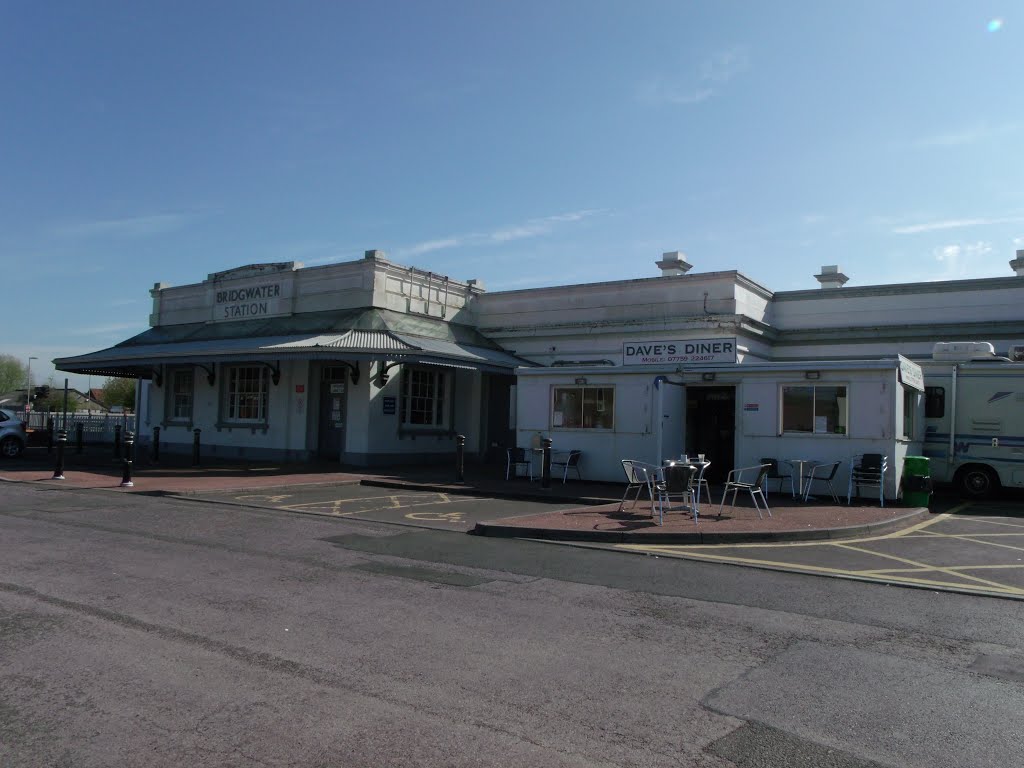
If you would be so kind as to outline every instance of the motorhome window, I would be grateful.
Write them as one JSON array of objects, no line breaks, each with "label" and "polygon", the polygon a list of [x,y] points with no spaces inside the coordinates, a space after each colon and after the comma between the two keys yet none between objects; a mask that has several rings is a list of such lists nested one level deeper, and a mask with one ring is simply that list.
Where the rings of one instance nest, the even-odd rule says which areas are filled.
[{"label": "motorhome window", "polygon": [[848,421],[846,386],[807,385],[789,386],[785,384],[782,388],[782,433],[842,434],[846,434]]},{"label": "motorhome window", "polygon": [[553,387],[551,425],[553,429],[612,429],[614,424],[613,418],[614,410],[614,387]]},{"label": "motorhome window", "polygon": [[945,410],[945,392],[944,387],[928,386],[925,389],[925,418],[943,418]]},{"label": "motorhome window", "polygon": [[450,412],[447,393],[451,391],[448,372],[434,369],[426,369],[411,367],[403,367],[400,421],[403,426],[444,428],[449,426]]},{"label": "motorhome window", "polygon": [[262,366],[233,366],[228,368],[223,392],[222,409],[222,420],[226,423],[267,423],[269,382],[268,369]]}]

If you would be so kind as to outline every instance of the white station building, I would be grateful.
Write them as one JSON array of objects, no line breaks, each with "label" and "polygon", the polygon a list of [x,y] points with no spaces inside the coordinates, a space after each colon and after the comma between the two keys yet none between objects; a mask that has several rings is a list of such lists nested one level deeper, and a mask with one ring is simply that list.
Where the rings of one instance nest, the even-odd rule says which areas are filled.
[{"label": "white station building", "polygon": [[656,463],[669,456],[703,453],[712,461],[711,480],[766,457],[832,461],[871,451],[889,456],[886,496],[896,496],[903,456],[923,452],[925,386],[920,365],[938,342],[989,340],[1000,354],[1024,342],[1024,250],[1010,264],[1015,275],[997,278],[849,287],[839,266],[824,266],[809,290],[774,292],[736,271],[693,272],[681,252],[665,253],[657,263],[659,277],[486,293],[480,280],[461,281],[388,261],[380,251],[368,251],[363,260],[309,268],[295,262],[252,265],[210,275],[201,283],[177,287],[155,284],[149,330],[106,350],[53,361],[61,371],[139,378],[140,439],[160,427],[161,450],[189,452],[197,428],[205,456],[300,461],[320,458],[360,467],[450,460],[456,433],[466,436],[466,457],[505,465],[505,446],[535,447],[546,436],[557,450],[582,450],[581,472],[586,479],[621,481],[623,458]]}]

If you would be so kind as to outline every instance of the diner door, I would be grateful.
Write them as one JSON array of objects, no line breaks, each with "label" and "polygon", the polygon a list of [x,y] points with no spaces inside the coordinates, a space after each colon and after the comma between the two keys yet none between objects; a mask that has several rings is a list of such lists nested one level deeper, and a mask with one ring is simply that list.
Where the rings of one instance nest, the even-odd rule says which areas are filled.
[{"label": "diner door", "polygon": [[344,445],[346,417],[346,384],[344,380],[333,380],[326,378],[321,382],[320,396],[318,454],[321,459],[340,461],[342,449]]},{"label": "diner door", "polygon": [[703,387],[687,386],[686,431],[686,453],[691,456],[703,453],[711,463],[704,475],[712,483],[723,483],[729,471],[734,468],[735,428],[735,387]]}]

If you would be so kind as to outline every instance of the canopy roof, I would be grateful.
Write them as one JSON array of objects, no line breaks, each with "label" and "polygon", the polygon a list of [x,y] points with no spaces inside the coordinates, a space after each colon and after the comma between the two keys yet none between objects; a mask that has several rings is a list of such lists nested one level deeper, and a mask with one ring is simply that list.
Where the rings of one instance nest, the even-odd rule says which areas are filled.
[{"label": "canopy roof", "polygon": [[194,323],[154,327],[113,347],[88,354],[53,360],[57,369],[75,373],[148,379],[165,364],[210,364],[223,362],[266,361],[305,359],[338,360],[383,360],[440,365],[496,372],[512,372],[515,368],[533,364],[505,351],[470,327],[376,308],[307,313],[292,316],[222,323]]}]

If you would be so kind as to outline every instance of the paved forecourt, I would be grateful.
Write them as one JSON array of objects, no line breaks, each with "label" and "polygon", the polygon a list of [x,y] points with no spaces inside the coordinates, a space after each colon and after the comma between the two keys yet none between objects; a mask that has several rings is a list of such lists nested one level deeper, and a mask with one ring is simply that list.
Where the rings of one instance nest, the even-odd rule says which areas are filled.
[{"label": "paved forecourt", "polygon": [[965,502],[910,527],[892,533],[835,541],[690,546],[625,544],[616,545],[616,549],[655,555],[790,571],[884,583],[1024,599],[1024,515],[1018,502]]},{"label": "paved forecourt", "polygon": [[352,484],[331,486],[297,486],[202,494],[199,498],[208,501],[229,502],[296,512],[457,531],[470,531],[479,522],[505,517],[536,515],[540,512],[574,508],[579,504],[515,500],[456,494],[438,490],[393,489]]}]

